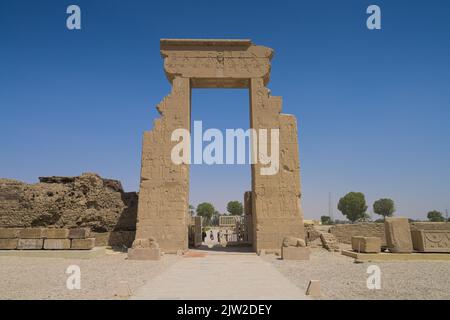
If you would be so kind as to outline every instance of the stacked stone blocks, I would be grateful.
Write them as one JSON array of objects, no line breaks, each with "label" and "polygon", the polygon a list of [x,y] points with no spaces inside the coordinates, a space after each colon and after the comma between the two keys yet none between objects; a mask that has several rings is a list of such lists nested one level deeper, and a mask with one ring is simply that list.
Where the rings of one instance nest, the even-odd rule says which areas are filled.
[{"label": "stacked stone blocks", "polygon": [[0,250],[83,250],[89,250],[94,248],[95,244],[95,238],[92,238],[90,234],[90,229],[86,228],[75,228],[71,229],[65,228],[0,228]]}]

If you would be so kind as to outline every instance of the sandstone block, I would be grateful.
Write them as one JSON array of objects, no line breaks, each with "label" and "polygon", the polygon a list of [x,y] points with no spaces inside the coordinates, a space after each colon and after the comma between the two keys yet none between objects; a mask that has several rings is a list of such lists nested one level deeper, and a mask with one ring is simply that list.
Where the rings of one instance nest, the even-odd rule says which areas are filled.
[{"label": "sandstone block", "polygon": [[412,230],[411,233],[413,245],[414,249],[420,252],[434,252],[438,253],[441,252],[446,253],[450,253],[450,231],[446,230]]},{"label": "sandstone block", "polygon": [[377,253],[381,252],[381,239],[376,237],[370,237],[354,236],[351,238],[352,246],[352,250],[359,252],[368,253]]},{"label": "sandstone block", "polygon": [[407,218],[401,217],[387,217],[385,221],[385,232],[386,236],[387,246],[390,252],[399,253],[411,253],[413,249],[412,243],[411,232],[409,222]]},{"label": "sandstone block", "polygon": [[339,251],[339,247],[337,239],[335,238],[333,234],[329,233],[321,233],[320,238],[322,242],[323,247],[328,250],[331,251]]},{"label": "sandstone block", "polygon": [[69,233],[69,229],[63,228],[47,228],[43,230],[43,238],[48,239],[63,239],[68,238]]},{"label": "sandstone block", "polygon": [[20,230],[19,234],[19,238],[24,239],[39,239],[43,238],[44,228],[24,228]]},{"label": "sandstone block", "polygon": [[18,242],[17,249],[22,250],[39,250],[43,248],[43,245],[44,239],[19,239]]},{"label": "sandstone block", "polygon": [[281,252],[281,258],[284,260],[309,260],[310,252],[310,248],[304,247],[282,247]]},{"label": "sandstone block", "polygon": [[159,244],[156,241],[154,237],[150,237],[147,239],[135,239],[133,242],[132,247],[133,249],[140,248],[150,248],[157,249],[159,248]]},{"label": "sandstone block", "polygon": [[71,245],[71,243],[70,239],[45,239],[44,242],[44,249],[49,250],[65,250],[70,249]]},{"label": "sandstone block", "polygon": [[68,238],[73,239],[82,239],[89,238],[91,234],[91,232],[89,228],[71,228],[73,229],[69,229],[69,231]]},{"label": "sandstone block", "polygon": [[0,239],[0,250],[13,250],[17,249],[18,241],[18,239]]},{"label": "sandstone block", "polygon": [[159,260],[161,256],[161,250],[158,248],[132,248],[128,249],[128,259],[131,260]]},{"label": "sandstone block", "polygon": [[306,291],[306,295],[308,295],[312,297],[320,297],[321,295],[320,285],[320,281],[318,280],[310,280]]},{"label": "sandstone block", "polygon": [[283,240],[283,247],[305,247],[306,245],[304,240],[300,238],[292,237],[285,237]]},{"label": "sandstone block", "polygon": [[72,239],[71,242],[71,249],[74,250],[89,250],[94,248],[95,246],[95,238],[88,238],[86,239]]},{"label": "sandstone block", "polygon": [[18,238],[19,236],[20,228],[0,228],[0,239],[11,239]]}]

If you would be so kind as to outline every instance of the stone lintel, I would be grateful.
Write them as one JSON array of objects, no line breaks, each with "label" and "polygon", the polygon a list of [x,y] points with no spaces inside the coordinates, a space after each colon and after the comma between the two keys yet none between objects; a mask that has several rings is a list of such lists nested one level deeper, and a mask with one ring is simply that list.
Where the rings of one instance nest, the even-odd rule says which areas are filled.
[{"label": "stone lintel", "polygon": [[248,47],[252,45],[251,39],[160,39],[160,46],[161,50],[165,50],[170,49],[182,47],[244,47]]},{"label": "stone lintel", "polygon": [[268,83],[270,75],[270,62],[273,56],[273,50],[267,47],[255,45],[247,39],[160,39],[160,51],[161,55],[164,60],[164,68],[167,78],[171,83],[175,77],[190,78],[192,88],[249,88],[249,79],[254,78],[263,78],[264,84]]}]

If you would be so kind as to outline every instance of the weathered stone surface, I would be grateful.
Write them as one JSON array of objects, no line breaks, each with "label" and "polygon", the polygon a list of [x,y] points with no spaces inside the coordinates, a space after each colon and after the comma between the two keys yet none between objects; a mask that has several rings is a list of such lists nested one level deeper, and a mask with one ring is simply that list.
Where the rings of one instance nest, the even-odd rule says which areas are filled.
[{"label": "weathered stone surface", "polygon": [[63,239],[68,238],[69,233],[69,229],[63,228],[47,228],[43,230],[43,238],[50,239]]},{"label": "weathered stone surface", "polygon": [[88,238],[86,239],[72,239],[71,242],[71,249],[76,250],[89,250],[94,248],[95,246],[95,238]]},{"label": "weathered stone surface", "polygon": [[69,231],[68,238],[73,239],[82,239],[89,238],[91,234],[91,230],[88,228],[71,228],[73,229],[69,229]]},{"label": "weathered stone surface", "polygon": [[120,182],[108,179],[104,179],[95,174],[87,173],[77,177],[40,177],[40,183],[34,184],[28,184],[14,180],[6,179],[0,179],[0,227],[65,227],[69,228],[84,227],[89,227],[96,231],[128,230],[135,231],[137,207],[137,194],[133,192],[127,193],[123,191]]},{"label": "weathered stone surface", "polygon": [[43,245],[44,239],[19,239],[18,242],[17,249],[22,250],[39,250],[43,248]]},{"label": "weathered stone surface", "polygon": [[18,239],[4,239],[0,238],[0,250],[13,250],[17,249],[18,241]]},{"label": "weathered stone surface", "polygon": [[285,237],[283,240],[283,247],[306,247],[305,241],[302,239],[294,237]]},{"label": "weathered stone surface", "polygon": [[252,181],[251,206],[253,246],[256,252],[260,250],[279,251],[285,236],[304,238],[303,217],[300,201],[301,196],[300,181],[300,167],[298,155],[297,124],[294,116],[281,114],[282,102],[281,97],[271,96],[266,84],[269,80],[270,66],[273,50],[269,48],[255,45],[247,40],[162,39],[160,43],[161,54],[164,59],[164,69],[172,87],[171,93],[156,107],[162,116],[155,121],[152,131],[144,132],[138,214],[138,219],[136,235],[137,239],[145,239],[154,236],[164,252],[186,250],[188,243],[188,225],[186,217],[189,197],[189,167],[188,163],[176,164],[171,161],[171,150],[179,142],[170,140],[173,130],[181,128],[190,130],[191,88],[220,88],[249,88],[251,101],[250,111],[251,127],[257,131],[276,129],[279,133],[278,158],[279,162],[270,174],[267,166],[260,161],[252,166]]},{"label": "weathered stone surface", "polygon": [[[142,255],[143,256],[149,255],[150,256],[157,254],[153,251],[149,251],[139,250],[142,249],[155,249],[159,250],[159,245],[154,237],[150,237],[147,239],[135,239],[133,243],[132,247],[133,248],[128,250],[128,255],[130,259],[139,259],[140,258],[134,258]],[[181,250],[177,250],[176,252],[177,252]],[[130,257],[130,252],[131,254],[131,258]]]},{"label": "weathered stone surface", "polygon": [[103,246],[107,246],[125,248],[131,248],[134,240],[135,240],[135,231],[114,231],[108,232],[98,233],[94,232],[90,235],[95,238],[95,246],[98,247]]},{"label": "weathered stone surface", "polygon": [[386,217],[385,224],[385,232],[386,236],[387,246],[390,252],[399,253],[411,253],[413,249],[412,244],[411,232],[409,222],[407,218],[401,217]]},{"label": "weathered stone surface", "polygon": [[316,226],[309,224],[311,225],[306,225],[305,223],[305,239],[308,244],[308,245],[318,239],[319,239],[320,242],[320,235],[322,232],[317,229]]},{"label": "weathered stone surface", "polygon": [[344,224],[340,224],[334,225],[330,227],[330,231],[340,243],[351,244],[351,239],[353,236],[374,237],[380,238],[382,242],[382,247],[386,246],[386,241],[384,223],[365,222],[365,223]]},{"label": "weathered stone surface", "polygon": [[20,228],[0,228],[0,239],[11,239],[18,238],[19,236]]},{"label": "weathered stone surface", "polygon": [[128,249],[128,259],[131,260],[159,260],[161,256],[161,250],[158,248],[132,248]]},{"label": "weathered stone surface", "polygon": [[352,250],[359,252],[368,253],[376,253],[381,252],[381,239],[376,237],[369,237],[353,236],[352,239]]},{"label": "weathered stone surface", "polygon": [[450,223],[448,222],[430,222],[426,221],[428,222],[414,222],[410,223],[411,231],[416,230],[443,230],[450,231]]},{"label": "weathered stone surface", "polygon": [[284,245],[281,249],[281,258],[284,260],[309,260],[310,254],[310,248],[306,247],[284,247]]},{"label": "weathered stone surface", "polygon": [[337,241],[333,234],[329,233],[321,233],[320,237],[324,248],[330,251],[339,251],[340,249]]},{"label": "weathered stone surface", "polygon": [[444,252],[450,252],[450,231],[444,230],[412,230],[411,233],[413,245],[414,250],[421,252],[437,252],[435,253]]},{"label": "weathered stone surface", "polygon": [[19,238],[24,239],[36,239],[43,238],[44,236],[44,228],[24,228],[19,230]]},{"label": "weathered stone surface", "polygon": [[49,250],[63,250],[70,249],[71,245],[71,240],[69,239],[45,239],[44,242],[44,249]]}]

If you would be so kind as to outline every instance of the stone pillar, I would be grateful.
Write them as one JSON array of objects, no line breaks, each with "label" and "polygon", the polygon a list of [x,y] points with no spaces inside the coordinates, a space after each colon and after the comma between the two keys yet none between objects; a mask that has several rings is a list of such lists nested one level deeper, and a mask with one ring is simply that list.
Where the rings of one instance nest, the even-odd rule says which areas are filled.
[{"label": "stone pillar", "polygon": [[179,128],[190,130],[190,101],[191,97],[190,78],[176,77],[172,81],[172,92],[160,102],[157,107],[161,117],[155,120],[153,129],[144,133],[142,156],[141,176],[138,209],[136,240],[154,238],[159,244],[162,252],[175,252],[179,250],[188,250],[188,225],[186,217],[188,209],[189,185],[189,166],[185,164],[175,165],[171,159],[171,150],[178,142],[171,142],[172,131]]},{"label": "stone pillar", "polygon": [[[291,236],[304,239],[303,215],[300,202],[301,193],[300,188],[300,169],[298,153],[297,126],[295,117],[291,115],[281,114],[282,98],[270,96],[269,90],[265,87],[263,78],[251,78],[250,83],[250,114],[251,128],[258,130],[267,128],[268,138],[270,142],[270,129],[279,129],[279,165],[278,172],[273,175],[261,175],[261,168],[267,166],[258,162],[252,165],[252,206],[254,234],[253,239],[253,245],[256,252],[261,250],[272,251],[280,251],[284,237]],[[271,151],[270,144],[267,149]]]}]

